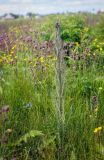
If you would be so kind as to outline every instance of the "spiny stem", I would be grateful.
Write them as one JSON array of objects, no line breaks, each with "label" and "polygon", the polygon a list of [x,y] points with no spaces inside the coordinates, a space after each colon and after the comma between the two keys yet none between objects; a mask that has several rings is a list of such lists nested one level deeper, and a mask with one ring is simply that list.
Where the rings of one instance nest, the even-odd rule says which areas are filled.
[{"label": "spiny stem", "polygon": [[62,41],[60,37],[60,24],[58,23],[56,23],[56,53],[57,57],[56,68],[56,80],[57,100],[56,99],[57,103],[56,105],[57,111],[57,117],[58,123],[59,139],[58,137],[59,141],[59,152],[58,159],[61,160],[64,154],[63,151],[64,153],[64,125],[65,121],[64,106],[64,94],[63,96],[64,90],[64,67],[65,69],[64,64],[63,46]]}]

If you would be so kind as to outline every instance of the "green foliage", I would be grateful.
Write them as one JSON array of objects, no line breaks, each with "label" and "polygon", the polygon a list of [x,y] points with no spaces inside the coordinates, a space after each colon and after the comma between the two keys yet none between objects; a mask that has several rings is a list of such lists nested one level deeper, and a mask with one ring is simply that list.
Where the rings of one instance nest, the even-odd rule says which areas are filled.
[{"label": "green foliage", "polygon": [[61,33],[61,37],[63,40],[69,42],[67,41],[72,42],[79,42],[80,44],[81,38],[81,33],[84,27],[84,21],[76,17],[76,18],[73,17],[69,18],[71,17],[68,18],[63,20],[64,22],[62,26]]},{"label": "green foliage", "polygon": [[[104,14],[99,14],[95,15],[88,13],[77,13],[79,14],[61,15],[51,15],[37,21],[33,19],[7,22],[0,22],[1,25],[3,25],[5,30],[9,35],[10,40],[13,44],[8,52],[5,48],[0,48],[0,60],[0,136],[0,158],[4,160],[35,160],[57,160],[60,153],[63,155],[62,160],[103,160],[104,158],[104,105],[104,53],[103,30],[103,24]],[[66,66],[65,70],[64,85],[65,85],[63,98],[65,106],[64,109],[64,133],[59,122],[56,110],[58,99],[56,80],[55,72],[57,59],[55,49],[55,24],[58,18],[61,24],[61,36],[67,48],[63,49],[69,51],[69,55],[65,55],[64,59]],[[60,145],[63,140],[63,146]],[[23,40],[21,37],[23,34]]]},{"label": "green foliage", "polygon": [[35,130],[31,130],[31,131],[28,132],[30,133],[27,133],[20,138],[17,142],[18,145],[22,143],[23,142],[27,143],[29,138],[34,138],[39,136],[43,136],[43,133],[40,131]]}]

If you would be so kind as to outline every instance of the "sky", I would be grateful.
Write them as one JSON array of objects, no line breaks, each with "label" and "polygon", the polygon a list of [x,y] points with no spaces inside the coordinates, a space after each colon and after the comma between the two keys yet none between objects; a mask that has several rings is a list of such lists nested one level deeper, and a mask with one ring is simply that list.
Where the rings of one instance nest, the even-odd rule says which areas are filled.
[{"label": "sky", "polygon": [[104,0],[0,0],[0,14],[9,13],[11,12],[17,14],[25,14],[29,12],[37,13],[42,14],[58,13],[58,12],[62,13],[63,12],[69,12],[86,11],[97,11],[101,10],[104,11]]}]

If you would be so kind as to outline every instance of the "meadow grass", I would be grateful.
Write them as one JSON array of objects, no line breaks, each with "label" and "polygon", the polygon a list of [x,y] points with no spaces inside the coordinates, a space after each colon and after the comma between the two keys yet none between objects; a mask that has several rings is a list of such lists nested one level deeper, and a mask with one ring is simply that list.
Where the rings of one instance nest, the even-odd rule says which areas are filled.
[{"label": "meadow grass", "polygon": [[[1,42],[0,63],[0,143],[0,158],[4,160],[62,160],[104,160],[104,78],[104,47],[103,36],[101,39],[102,28],[98,27],[102,25],[102,15],[99,15],[99,24],[97,24],[96,15],[92,24],[88,23],[88,18],[90,23],[90,15],[86,15],[74,15],[70,16],[60,15],[52,15],[36,22],[33,20],[13,22],[9,22],[11,27],[7,30],[7,34]],[[60,36],[63,42],[63,47],[55,43],[59,43],[55,40],[55,23],[59,17],[61,24],[61,31]],[[62,61],[58,55],[59,53],[63,54],[64,65],[61,63]],[[64,47],[64,45],[68,46],[67,51]],[[58,50],[56,55],[56,45]],[[84,20],[86,16],[86,22]],[[69,57],[67,54],[69,51]],[[99,39],[99,34],[101,35]],[[64,73],[62,72],[64,68]]]}]

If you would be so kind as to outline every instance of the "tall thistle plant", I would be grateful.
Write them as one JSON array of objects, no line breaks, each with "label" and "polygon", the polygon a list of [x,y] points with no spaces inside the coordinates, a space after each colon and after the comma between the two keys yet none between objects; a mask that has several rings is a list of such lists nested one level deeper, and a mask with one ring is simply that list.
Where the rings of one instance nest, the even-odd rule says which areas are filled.
[{"label": "tall thistle plant", "polygon": [[64,104],[64,90],[65,74],[65,66],[64,59],[63,44],[60,34],[61,29],[60,24],[61,23],[56,23],[56,38],[55,47],[57,59],[56,64],[55,71],[56,69],[56,112],[57,118],[58,134],[58,147],[59,145],[58,152],[58,158],[59,160],[63,159],[64,153],[64,127],[65,121]]}]

